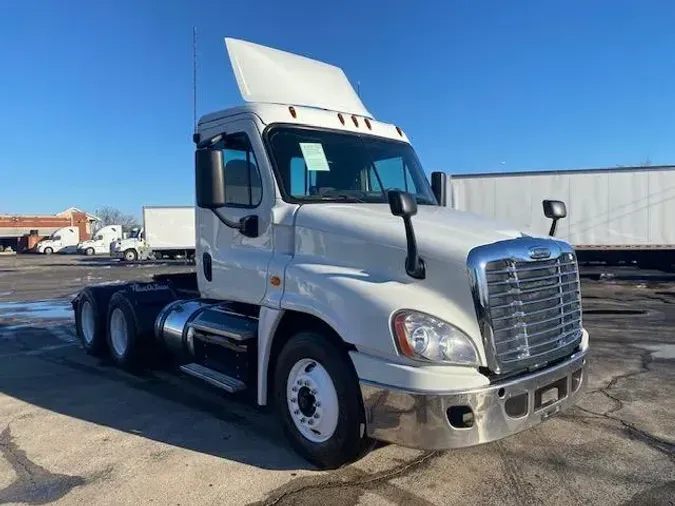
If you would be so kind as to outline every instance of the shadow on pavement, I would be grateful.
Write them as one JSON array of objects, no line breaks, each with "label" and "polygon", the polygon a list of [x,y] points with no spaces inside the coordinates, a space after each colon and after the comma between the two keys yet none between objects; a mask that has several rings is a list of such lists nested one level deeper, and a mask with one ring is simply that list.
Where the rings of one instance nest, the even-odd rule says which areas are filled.
[{"label": "shadow on pavement", "polygon": [[[174,446],[265,469],[283,470],[312,468],[309,464],[298,456],[287,444],[280,423],[270,410],[257,409],[247,398],[231,396],[196,380],[165,371],[149,371],[136,375],[119,370],[106,362],[89,357],[75,344],[53,339],[56,327],[49,329],[32,327],[14,329],[11,337],[0,339],[0,393],[41,408],[70,417]],[[60,330],[72,328],[70,323]]]}]

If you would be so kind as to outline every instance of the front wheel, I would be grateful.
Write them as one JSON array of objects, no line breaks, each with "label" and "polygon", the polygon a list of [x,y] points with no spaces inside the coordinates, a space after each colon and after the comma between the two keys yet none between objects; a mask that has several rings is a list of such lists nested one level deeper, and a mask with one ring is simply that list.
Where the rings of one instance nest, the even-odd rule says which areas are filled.
[{"label": "front wheel", "polygon": [[128,249],[123,253],[124,260],[129,262],[137,260],[138,256],[137,252],[136,251],[132,249]]},{"label": "front wheel", "polygon": [[46,247],[43,252],[44,252],[45,255],[51,255],[53,253],[53,249],[50,247]]},{"label": "front wheel", "polygon": [[362,399],[356,374],[347,354],[321,334],[314,332],[301,332],[292,337],[284,347],[278,357],[275,374],[275,402],[286,434],[291,444],[297,452],[314,465],[323,469],[334,469],[357,460],[371,447],[372,443],[366,436],[365,417]]},{"label": "front wheel", "polygon": [[91,247],[90,247],[86,249],[85,254],[88,256],[93,256],[95,252],[93,248]]}]

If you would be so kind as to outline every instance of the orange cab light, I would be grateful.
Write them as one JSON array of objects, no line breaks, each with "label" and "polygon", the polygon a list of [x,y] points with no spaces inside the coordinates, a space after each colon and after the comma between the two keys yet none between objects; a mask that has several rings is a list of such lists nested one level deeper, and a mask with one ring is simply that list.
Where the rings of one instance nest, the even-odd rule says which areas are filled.
[{"label": "orange cab light", "polygon": [[359,126],[357,117],[354,115],[351,116],[353,122],[356,128],[357,127]]},{"label": "orange cab light", "polygon": [[289,111],[291,115],[293,118],[297,118],[297,114],[295,108],[293,106],[289,106]]},{"label": "orange cab light", "polygon": [[372,128],[370,120],[368,118],[364,118],[364,121],[366,125],[369,130],[372,130]]},{"label": "orange cab light", "polygon": [[338,117],[342,125],[345,125],[345,121],[343,115],[340,113],[338,113]]}]

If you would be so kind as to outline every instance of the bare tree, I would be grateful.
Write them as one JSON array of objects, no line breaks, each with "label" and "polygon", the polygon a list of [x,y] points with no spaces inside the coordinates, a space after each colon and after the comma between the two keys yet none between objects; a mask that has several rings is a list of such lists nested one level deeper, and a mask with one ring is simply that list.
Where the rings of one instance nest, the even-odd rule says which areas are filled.
[{"label": "bare tree", "polygon": [[97,224],[97,228],[101,228],[108,225],[121,225],[126,230],[139,226],[138,221],[133,215],[123,213],[117,208],[110,206],[103,206],[96,209],[95,214],[100,220]]}]

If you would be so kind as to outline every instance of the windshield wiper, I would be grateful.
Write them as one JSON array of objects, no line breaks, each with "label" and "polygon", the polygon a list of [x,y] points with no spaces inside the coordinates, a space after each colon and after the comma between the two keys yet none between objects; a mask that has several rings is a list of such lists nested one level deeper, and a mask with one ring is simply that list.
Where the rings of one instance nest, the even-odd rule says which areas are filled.
[{"label": "windshield wiper", "polygon": [[360,203],[364,203],[366,202],[354,196],[343,194],[335,194],[333,195],[322,195],[308,196],[303,198],[324,201],[338,201]]},{"label": "windshield wiper", "polygon": [[436,204],[432,201],[424,197],[419,197],[419,195],[416,199],[418,204],[427,205],[433,205]]}]

